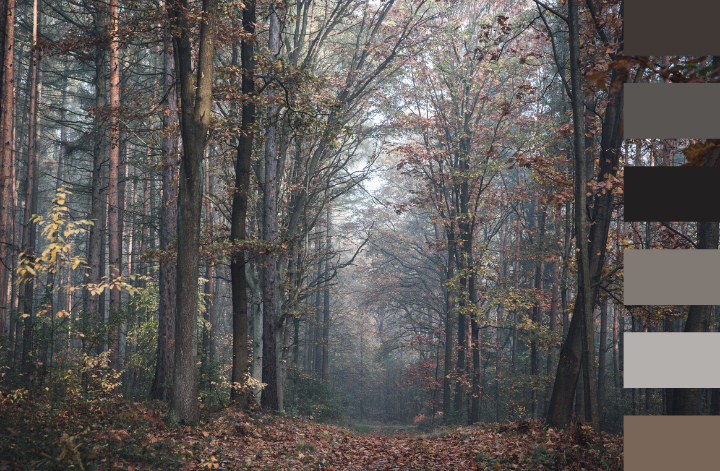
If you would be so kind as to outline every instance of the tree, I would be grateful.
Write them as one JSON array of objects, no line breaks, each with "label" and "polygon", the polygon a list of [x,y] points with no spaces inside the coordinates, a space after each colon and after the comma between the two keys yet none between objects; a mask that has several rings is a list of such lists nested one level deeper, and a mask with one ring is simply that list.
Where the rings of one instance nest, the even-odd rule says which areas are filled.
[{"label": "tree", "polygon": [[[120,132],[118,118],[120,99],[120,70],[118,24],[118,0],[110,0],[109,7],[110,61],[110,84],[109,93],[110,117],[109,121],[110,135],[108,200],[109,252],[109,279],[111,283],[120,277],[122,272],[122,243],[121,224],[122,224],[119,174],[120,166]],[[110,328],[108,341],[110,348],[110,366],[116,369],[120,368],[120,334],[119,316],[121,308],[121,292],[118,288],[110,291]]]},{"label": "tree", "polygon": [[217,12],[217,0],[203,0],[200,27],[198,59],[195,75],[192,66],[193,49],[191,40],[192,14],[188,0],[176,0],[167,6],[170,23],[174,30],[173,43],[180,95],[180,124],[183,146],[183,153],[180,166],[178,201],[178,227],[177,262],[177,288],[172,396],[170,409],[171,419],[176,422],[195,422],[200,418],[197,398],[197,334],[196,323],[198,312],[198,286],[201,204],[203,184],[202,165],[211,115],[212,93]]},{"label": "tree", "polygon": [[[233,194],[230,240],[241,245],[247,237],[246,221],[250,188],[250,176],[255,128],[255,86],[254,77],[255,69],[254,46],[255,38],[256,4],[254,0],[250,0],[243,9],[242,20],[243,29],[247,36],[242,40],[241,53],[242,93],[244,97],[241,115],[241,128],[238,137],[235,171],[235,186]],[[245,382],[248,371],[247,291],[246,268],[247,259],[243,248],[237,247],[231,259],[232,306],[233,310],[233,348],[232,383],[236,384]],[[248,404],[251,397],[251,391],[232,388],[231,399],[244,406]]]},{"label": "tree", "polygon": [[[172,53],[172,40],[169,33],[165,34],[163,53],[163,86],[165,99],[162,120],[164,133],[162,140],[162,202],[159,241],[161,251],[176,254],[176,247],[173,243],[177,235],[177,224],[178,220],[177,205],[178,185],[176,181],[179,147],[175,128],[178,123],[178,110],[177,79],[174,59]],[[161,257],[159,269],[159,306],[158,341],[156,367],[151,392],[151,397],[162,400],[169,400],[171,396],[171,386],[173,375],[175,336],[176,279],[177,273],[175,264],[177,259],[176,255]]]},{"label": "tree", "polygon": [[[276,279],[277,269],[276,265],[277,257],[276,252],[272,245],[277,242],[277,203],[278,181],[277,161],[278,155],[278,107],[275,103],[268,106],[267,117],[269,123],[266,130],[264,187],[263,204],[263,238],[268,246],[262,261],[264,265],[262,278],[263,296],[263,354],[262,381],[267,385],[263,391],[261,398],[262,407],[272,410],[278,410],[277,362],[275,333],[276,329],[277,306]],[[270,12],[270,26],[268,48],[271,54],[276,55],[280,53],[280,35],[281,23],[278,11],[279,6],[273,5]]]},{"label": "tree", "polygon": [[[4,203],[0,213],[0,285],[6,286],[6,276],[8,281],[12,279],[12,275],[8,261],[12,252],[10,248],[8,234],[13,226],[9,224],[14,214],[13,208],[8,204],[11,200],[12,186],[12,176],[15,163],[13,152],[14,144],[13,123],[14,95],[15,91],[14,82],[14,52],[15,0],[6,0],[0,6],[0,198]],[[4,321],[7,311],[7,289],[0,289],[0,323]]]},{"label": "tree", "polygon": [[[576,386],[583,358],[588,359],[585,369],[584,379],[588,418],[596,430],[599,426],[597,408],[596,382],[594,372],[593,311],[607,251],[607,241],[613,210],[614,188],[619,165],[621,135],[622,87],[611,87],[608,91],[603,115],[598,166],[593,189],[603,188],[594,192],[590,208],[586,203],[587,182],[590,178],[587,169],[589,162],[584,155],[586,143],[583,137],[585,133],[583,94],[580,57],[580,41],[581,27],[576,0],[568,2],[568,17],[560,17],[570,25],[571,84],[563,83],[572,99],[575,164],[575,222],[579,264],[578,291],[567,336],[562,346],[547,418],[550,423],[563,427],[568,425],[571,418]],[[595,23],[597,33],[605,44],[609,44],[609,36],[599,24]],[[611,69],[611,84],[623,79],[616,69]],[[592,17],[596,17],[593,2],[589,0],[587,4]],[[611,59],[616,60],[619,56],[611,49],[605,49]],[[606,26],[612,30],[618,24],[610,23]],[[588,229],[588,219],[594,223]],[[560,59],[554,54],[556,62]]]}]

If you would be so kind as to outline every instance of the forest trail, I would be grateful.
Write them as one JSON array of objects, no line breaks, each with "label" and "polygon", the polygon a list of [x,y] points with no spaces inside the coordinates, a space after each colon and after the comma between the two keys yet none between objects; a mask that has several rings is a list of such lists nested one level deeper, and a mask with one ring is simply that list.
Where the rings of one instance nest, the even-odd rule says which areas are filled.
[{"label": "forest trail", "polygon": [[68,469],[69,465],[87,470],[191,469],[250,470],[528,470],[622,470],[622,439],[603,435],[602,443],[586,429],[557,431],[535,423],[450,427],[422,433],[409,427],[377,426],[364,433],[347,428],[276,415],[228,409],[204,414],[200,424],[192,426],[166,427],[165,412],[155,403],[108,402],[78,403],[63,409],[53,409],[42,403],[12,404],[6,400],[0,419],[0,470],[43,469]]}]

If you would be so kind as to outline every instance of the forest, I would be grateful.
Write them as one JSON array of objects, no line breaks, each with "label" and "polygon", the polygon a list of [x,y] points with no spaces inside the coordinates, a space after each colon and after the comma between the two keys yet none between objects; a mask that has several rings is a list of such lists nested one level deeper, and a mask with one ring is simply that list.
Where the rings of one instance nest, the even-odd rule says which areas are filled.
[{"label": "forest", "polygon": [[623,54],[623,0],[60,0],[3,0],[0,11],[0,470],[29,469],[587,469],[623,469],[623,415],[720,415],[720,389],[623,388],[624,332],[717,332],[716,306],[626,306],[623,302],[623,250],[638,248],[718,248],[718,223],[627,221],[624,215],[624,166],[713,166],[720,146],[715,139],[623,139],[623,84],[719,82],[720,56],[627,56]]}]

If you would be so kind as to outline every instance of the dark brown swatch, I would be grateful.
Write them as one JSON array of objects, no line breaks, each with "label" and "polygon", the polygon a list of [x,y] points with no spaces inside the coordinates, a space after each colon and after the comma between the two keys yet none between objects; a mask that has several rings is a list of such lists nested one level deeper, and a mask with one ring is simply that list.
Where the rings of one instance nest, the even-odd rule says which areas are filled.
[{"label": "dark brown swatch", "polygon": [[657,56],[672,55],[685,56],[720,55],[720,43],[717,36],[717,19],[720,15],[720,2],[711,0],[684,0],[680,2],[676,0],[627,0],[624,4],[624,54],[636,56]]}]

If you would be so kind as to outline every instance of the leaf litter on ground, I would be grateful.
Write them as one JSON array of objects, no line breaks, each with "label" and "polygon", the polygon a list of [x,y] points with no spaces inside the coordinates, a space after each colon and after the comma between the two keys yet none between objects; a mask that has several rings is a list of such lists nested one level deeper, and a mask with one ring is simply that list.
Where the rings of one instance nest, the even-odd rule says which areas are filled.
[{"label": "leaf litter on ground", "polygon": [[354,433],[347,428],[256,411],[242,411],[231,408],[213,412],[205,411],[199,425],[169,428],[165,425],[166,407],[158,402],[134,402],[108,399],[91,403],[79,401],[58,406],[45,401],[26,402],[20,405],[0,400],[0,470],[60,469],[103,470],[175,469],[182,470],[208,469],[231,470],[517,470],[622,470],[622,437],[593,434],[589,426],[578,425],[566,430],[558,430],[530,420],[517,423],[447,427],[424,434],[404,430],[397,433]]}]

